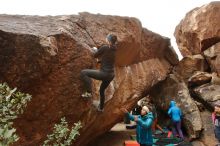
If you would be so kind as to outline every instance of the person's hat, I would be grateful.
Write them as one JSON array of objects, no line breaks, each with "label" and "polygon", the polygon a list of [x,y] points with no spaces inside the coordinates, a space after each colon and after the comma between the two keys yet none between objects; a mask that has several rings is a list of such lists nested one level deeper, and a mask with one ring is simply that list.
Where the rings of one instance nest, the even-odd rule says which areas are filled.
[{"label": "person's hat", "polygon": [[115,44],[117,41],[117,36],[112,34],[108,34],[107,36],[107,40],[112,43]]},{"label": "person's hat", "polygon": [[143,110],[147,112],[148,113],[149,112],[149,108],[147,106],[143,106],[142,109]]}]

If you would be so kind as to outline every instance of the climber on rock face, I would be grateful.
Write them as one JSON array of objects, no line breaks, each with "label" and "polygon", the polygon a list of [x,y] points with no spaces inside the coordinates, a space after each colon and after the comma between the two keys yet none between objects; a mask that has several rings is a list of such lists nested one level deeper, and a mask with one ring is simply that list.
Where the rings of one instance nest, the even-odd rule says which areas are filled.
[{"label": "climber on rock face", "polygon": [[92,82],[91,78],[102,81],[99,91],[100,93],[100,102],[98,107],[98,111],[103,111],[104,107],[105,97],[105,89],[109,86],[110,82],[114,79],[115,74],[114,73],[114,68],[115,60],[116,48],[117,36],[112,34],[108,34],[106,38],[107,45],[103,45],[98,49],[94,51],[94,57],[100,59],[100,62],[101,66],[99,70],[91,69],[85,69],[81,71],[81,77],[85,85],[85,91],[82,95],[82,97],[87,98],[93,97],[92,96]]}]

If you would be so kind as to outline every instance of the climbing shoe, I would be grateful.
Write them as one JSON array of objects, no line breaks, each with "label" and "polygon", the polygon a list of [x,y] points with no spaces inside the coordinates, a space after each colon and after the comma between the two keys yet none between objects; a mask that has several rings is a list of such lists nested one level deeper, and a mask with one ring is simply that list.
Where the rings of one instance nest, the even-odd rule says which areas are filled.
[{"label": "climbing shoe", "polygon": [[93,100],[92,105],[96,108],[98,112],[104,112],[104,108],[101,109],[99,103],[99,101],[97,100]]},{"label": "climbing shoe", "polygon": [[97,108],[97,111],[102,112],[104,112],[104,107],[102,110],[99,105]]},{"label": "climbing shoe", "polygon": [[81,95],[83,98],[91,98],[92,96],[92,94],[88,92],[86,92]]}]

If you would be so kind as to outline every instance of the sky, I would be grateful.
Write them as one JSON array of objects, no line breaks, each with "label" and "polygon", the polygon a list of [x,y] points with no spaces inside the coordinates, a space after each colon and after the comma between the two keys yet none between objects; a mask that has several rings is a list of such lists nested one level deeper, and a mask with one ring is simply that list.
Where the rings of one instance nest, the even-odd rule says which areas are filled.
[{"label": "sky", "polygon": [[171,38],[171,42],[178,55],[179,59],[183,59],[177,47],[175,39],[173,35],[175,30],[175,28],[184,17],[186,13],[195,8],[211,2],[211,0],[0,0],[0,14],[10,14],[33,15],[42,15],[40,16],[49,15],[65,15],[78,14],[78,12],[88,12],[96,14],[98,13],[102,14],[135,17],[141,21],[143,27],[167,37]]}]

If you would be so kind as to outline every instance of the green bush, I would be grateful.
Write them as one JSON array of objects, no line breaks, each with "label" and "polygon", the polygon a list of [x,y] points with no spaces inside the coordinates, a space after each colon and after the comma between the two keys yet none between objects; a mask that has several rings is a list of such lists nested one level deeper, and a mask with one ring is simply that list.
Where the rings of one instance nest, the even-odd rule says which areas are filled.
[{"label": "green bush", "polygon": [[16,91],[17,89],[18,88],[10,89],[10,87],[5,83],[1,84],[0,85],[0,146],[7,146],[16,141],[19,139],[17,135],[15,134],[16,128],[15,130],[12,126],[13,123],[12,120],[16,119],[18,115],[23,113],[23,109],[27,106],[27,102],[31,100],[31,95],[19,92],[20,91]]},{"label": "green bush", "polygon": [[82,126],[81,127],[81,122],[75,123],[75,126],[70,130],[68,127],[68,123],[66,122],[65,118],[66,117],[62,118],[60,124],[55,124],[53,131],[53,133],[47,136],[49,138],[44,142],[43,146],[69,146],[71,145],[73,140],[75,140],[76,136],[79,135],[79,130]]}]

